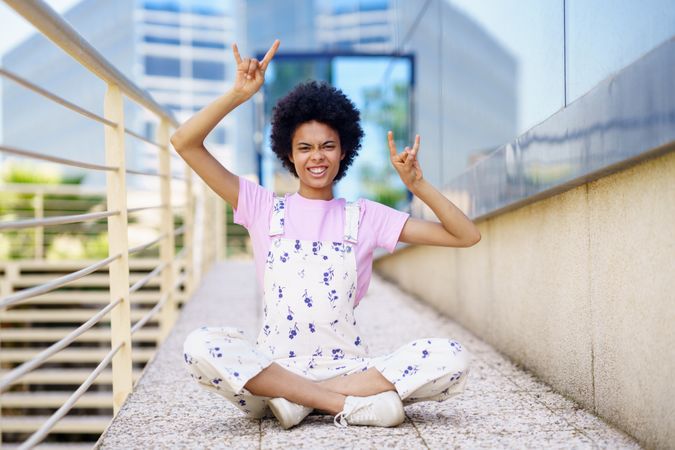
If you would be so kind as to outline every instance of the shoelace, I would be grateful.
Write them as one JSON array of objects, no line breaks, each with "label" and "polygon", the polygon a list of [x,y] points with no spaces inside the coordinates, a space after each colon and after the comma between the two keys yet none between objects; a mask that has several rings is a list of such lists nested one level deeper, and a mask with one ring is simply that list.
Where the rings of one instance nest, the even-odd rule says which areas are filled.
[{"label": "shoelace", "polygon": [[344,428],[350,425],[349,424],[346,419],[348,417],[356,412],[366,408],[368,409],[364,412],[366,416],[365,419],[374,419],[374,413],[372,407],[375,405],[371,402],[359,404],[351,409],[346,408],[334,417],[334,425],[340,428]]}]

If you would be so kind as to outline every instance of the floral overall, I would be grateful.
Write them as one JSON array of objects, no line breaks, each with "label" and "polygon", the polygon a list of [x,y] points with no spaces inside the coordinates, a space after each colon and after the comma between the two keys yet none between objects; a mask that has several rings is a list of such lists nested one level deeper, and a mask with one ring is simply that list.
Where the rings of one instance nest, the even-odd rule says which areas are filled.
[{"label": "floral overall", "polygon": [[264,323],[256,343],[257,348],[279,364],[296,373],[314,379],[325,379],[366,364],[369,353],[358,329],[354,315],[354,308],[357,274],[355,245],[358,237],[359,203],[347,203],[345,209],[344,238],[342,242],[297,240],[284,238],[285,198],[275,197],[270,227],[270,236],[274,236],[267,256],[264,277]]},{"label": "floral overall", "polygon": [[270,226],[271,245],[266,260],[264,279],[264,322],[254,346],[244,339],[243,331],[230,327],[201,327],[191,333],[184,343],[184,358],[193,378],[203,387],[224,397],[251,418],[271,417],[266,397],[253,395],[243,385],[273,362],[310,380],[322,380],[364,371],[374,367],[394,385],[404,404],[426,401],[442,401],[463,392],[469,371],[469,355],[459,342],[445,338],[427,338],[415,340],[386,355],[371,357],[353,315],[357,277],[356,254],[359,220],[359,203],[347,203],[346,207],[343,242],[298,240],[283,238],[284,230],[286,197],[275,196]]}]

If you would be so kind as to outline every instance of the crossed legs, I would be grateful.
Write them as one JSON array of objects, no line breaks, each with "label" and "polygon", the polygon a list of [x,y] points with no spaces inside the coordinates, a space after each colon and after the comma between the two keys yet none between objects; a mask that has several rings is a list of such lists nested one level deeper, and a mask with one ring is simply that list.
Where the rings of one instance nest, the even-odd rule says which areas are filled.
[{"label": "crossed legs", "polygon": [[394,385],[389,382],[376,368],[372,367],[365,371],[343,376],[339,376],[318,382],[307,379],[288,370],[276,363],[272,363],[245,384],[245,388],[254,395],[276,398],[281,396],[292,402],[313,408],[334,415],[343,410],[345,398],[349,395],[358,396],[368,396],[395,389]]}]

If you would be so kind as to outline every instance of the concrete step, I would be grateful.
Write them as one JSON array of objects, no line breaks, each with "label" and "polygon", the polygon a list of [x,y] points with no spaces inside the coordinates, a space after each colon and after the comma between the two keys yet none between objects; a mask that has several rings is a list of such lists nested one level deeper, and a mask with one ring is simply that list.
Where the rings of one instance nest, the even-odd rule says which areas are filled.
[{"label": "concrete step", "polygon": [[[0,329],[0,341],[4,343],[13,342],[56,342],[72,332],[74,328],[40,328],[33,327],[29,328],[12,328]],[[108,327],[92,328],[76,339],[76,342],[109,342],[111,333],[109,326]],[[141,328],[132,336],[132,340],[136,342],[153,342],[157,340],[159,335],[159,329],[155,327]]]},{"label": "concrete step", "polygon": [[[97,291],[69,291],[57,290],[34,297],[22,304],[41,305],[57,305],[88,304],[105,305],[110,303],[110,295],[107,290]],[[161,295],[158,291],[136,291],[130,295],[132,304],[155,304]],[[177,296],[182,299],[185,295],[179,292]]]},{"label": "concrete step", "polygon": [[[107,354],[109,349],[98,349],[77,348],[73,349],[66,349],[59,352],[49,358],[47,362],[93,363],[99,363]],[[39,353],[40,349],[3,349],[0,353],[0,363],[22,363],[33,358]],[[132,354],[132,360],[135,362],[146,362],[155,354],[155,349],[133,349]]]},{"label": "concrete step", "polygon": [[[70,385],[80,385],[89,376],[93,369],[37,369],[25,375],[13,383],[13,385],[30,384]],[[94,384],[112,384],[112,371],[109,369],[101,372],[94,382]],[[135,382],[140,377],[141,371],[135,369],[132,373],[132,377]],[[4,376],[8,371],[4,370],[0,372],[0,377]]]},{"label": "concrete step", "polygon": [[[109,423],[112,417],[106,416],[66,416],[56,423],[51,433],[102,433]],[[49,419],[49,416],[5,416],[0,423],[0,429],[3,433],[12,432],[30,433],[35,431]]]},{"label": "concrete step", "polygon": [[[99,309],[74,309],[62,310],[40,309],[20,309],[18,310],[9,310],[0,314],[0,323],[17,323],[21,322],[36,323],[84,323],[97,313]],[[143,317],[152,308],[135,308],[131,310],[131,320],[135,322]],[[110,322],[110,314],[106,314],[99,322],[105,323]],[[149,320],[156,323],[159,313]]]},{"label": "concrete step", "polygon": [[[21,260],[19,264],[10,262],[0,262],[0,268],[12,264],[18,264],[22,269],[41,270],[46,271],[46,270],[70,272],[81,269],[96,262],[95,260],[60,260],[56,261],[50,260]],[[159,263],[158,258],[129,258],[129,265],[132,270],[153,270]],[[182,266],[184,261],[181,259],[175,263]],[[99,270],[107,273],[107,267]]]},{"label": "concrete step", "polygon": [[[79,279],[70,282],[65,286],[72,287],[105,287],[109,286],[110,280],[109,275],[93,273]],[[36,286],[51,281],[55,278],[55,274],[32,275],[22,275],[12,280],[12,284],[17,291],[16,287],[22,288]],[[159,286],[160,280],[160,275],[155,275],[143,286],[148,287],[155,287]],[[146,276],[139,274],[133,274],[129,276],[130,286]]]},{"label": "concrete step", "polygon": [[[68,391],[66,392],[13,392],[3,393],[1,399],[1,404],[3,408],[58,408],[64,404],[73,393]],[[73,408],[112,408],[112,392],[88,392],[78,399]]]},{"label": "concrete step", "polygon": [[[51,443],[39,444],[32,449],[37,450],[91,450],[95,443],[93,440],[92,442],[88,443],[65,442],[61,443]],[[9,443],[3,442],[2,449],[5,450],[18,450],[22,444],[18,443]]]}]

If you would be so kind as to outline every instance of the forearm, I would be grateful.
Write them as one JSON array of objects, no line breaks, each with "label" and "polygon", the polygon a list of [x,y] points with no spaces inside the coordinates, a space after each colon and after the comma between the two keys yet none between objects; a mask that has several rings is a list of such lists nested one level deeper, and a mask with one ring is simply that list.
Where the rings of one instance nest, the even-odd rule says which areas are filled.
[{"label": "forearm", "polygon": [[201,110],[196,113],[176,130],[171,137],[171,143],[177,151],[197,146],[202,146],[206,137],[224,117],[238,106],[246,101],[248,97],[233,90],[230,90],[216,99]]},{"label": "forearm", "polygon": [[480,240],[481,235],[478,229],[472,221],[458,208],[432,185],[423,178],[410,188],[411,192],[427,205],[436,215],[447,232],[459,239],[474,242]]}]

